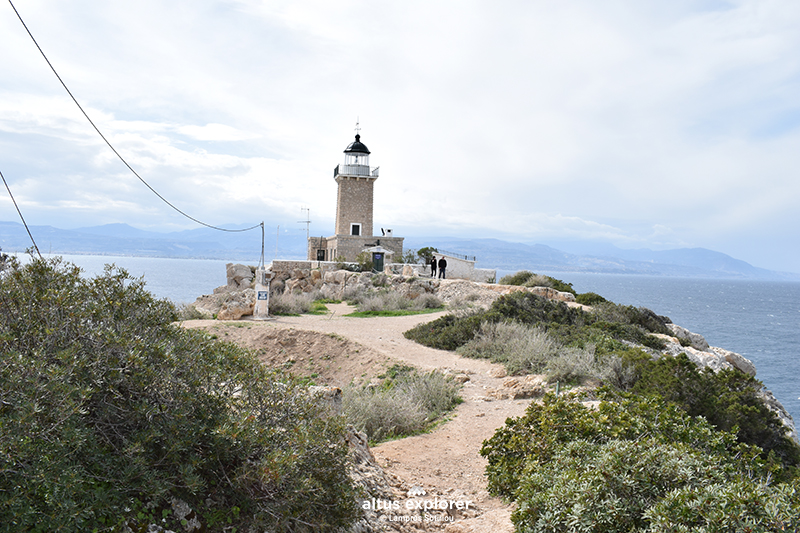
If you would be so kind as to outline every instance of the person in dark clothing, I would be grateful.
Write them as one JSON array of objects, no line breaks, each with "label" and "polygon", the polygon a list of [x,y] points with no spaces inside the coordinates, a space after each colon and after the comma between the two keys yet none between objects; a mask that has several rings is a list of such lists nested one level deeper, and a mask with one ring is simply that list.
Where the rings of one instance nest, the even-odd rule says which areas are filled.
[{"label": "person in dark clothing", "polygon": [[434,278],[436,277],[437,263],[435,256],[433,256],[430,262],[431,272],[431,277]]},{"label": "person in dark clothing", "polygon": [[445,271],[446,269],[447,263],[444,257],[442,257],[438,262],[439,276],[437,277],[444,279],[446,279]]}]

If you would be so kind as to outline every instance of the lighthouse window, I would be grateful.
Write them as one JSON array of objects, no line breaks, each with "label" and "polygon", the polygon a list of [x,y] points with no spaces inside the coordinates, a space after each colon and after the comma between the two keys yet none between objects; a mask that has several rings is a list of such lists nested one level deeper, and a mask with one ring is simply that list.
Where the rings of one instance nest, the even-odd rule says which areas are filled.
[{"label": "lighthouse window", "polygon": [[351,225],[351,235],[354,236],[359,236],[361,233],[361,224],[353,223]]}]

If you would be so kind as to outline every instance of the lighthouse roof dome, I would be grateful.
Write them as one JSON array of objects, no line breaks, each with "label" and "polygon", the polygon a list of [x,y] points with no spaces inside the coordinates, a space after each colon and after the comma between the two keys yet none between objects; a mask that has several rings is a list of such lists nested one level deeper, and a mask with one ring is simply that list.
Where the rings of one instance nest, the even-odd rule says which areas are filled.
[{"label": "lighthouse roof dome", "polygon": [[344,152],[345,153],[357,153],[370,154],[370,152],[365,144],[360,141],[360,134],[356,134],[354,142],[348,145]]}]

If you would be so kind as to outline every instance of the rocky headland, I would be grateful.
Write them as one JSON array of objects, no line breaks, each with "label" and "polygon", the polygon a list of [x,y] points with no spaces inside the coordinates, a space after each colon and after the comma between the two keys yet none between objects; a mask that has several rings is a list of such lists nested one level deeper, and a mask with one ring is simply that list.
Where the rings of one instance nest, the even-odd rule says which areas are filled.
[{"label": "rocky headland", "polygon": [[[446,314],[442,312],[432,314],[362,319],[345,316],[353,309],[346,304],[329,304],[327,315],[281,316],[269,321],[250,321],[255,301],[252,267],[228,264],[228,283],[197,299],[193,306],[205,319],[184,322],[184,327],[201,328],[254,350],[269,365],[289,365],[298,374],[315,375],[317,383],[334,390],[356,380],[368,381],[393,364],[402,363],[426,370],[436,369],[455,376],[463,385],[463,400],[449,420],[430,432],[369,447],[363,434],[353,431],[349,438],[352,454],[352,479],[371,497],[363,502],[364,517],[352,531],[365,532],[384,530],[397,531],[443,530],[451,533],[513,531],[510,519],[511,506],[487,494],[484,473],[486,462],[479,454],[481,443],[510,417],[522,416],[528,404],[554,387],[541,376],[507,376],[503,366],[488,361],[464,358],[455,353],[428,348],[404,338],[403,331]],[[435,295],[450,308],[469,306],[488,308],[497,298],[515,291],[528,291],[573,307],[589,308],[575,302],[575,295],[545,287],[526,287],[479,283],[463,280],[441,280],[417,276],[294,269],[274,274],[271,290],[315,292],[333,300],[345,299],[348,290],[381,286],[414,298],[427,294]],[[704,337],[675,324],[667,324],[671,334],[658,335],[666,347],[661,351],[642,347],[658,358],[684,353],[699,367],[718,371],[731,368],[755,377],[756,367],[744,356],[722,348],[709,346]],[[791,439],[798,440],[792,417],[766,388],[759,395],[767,407],[778,415]],[[444,505],[448,508],[414,509],[418,502],[427,501],[432,506]]]}]

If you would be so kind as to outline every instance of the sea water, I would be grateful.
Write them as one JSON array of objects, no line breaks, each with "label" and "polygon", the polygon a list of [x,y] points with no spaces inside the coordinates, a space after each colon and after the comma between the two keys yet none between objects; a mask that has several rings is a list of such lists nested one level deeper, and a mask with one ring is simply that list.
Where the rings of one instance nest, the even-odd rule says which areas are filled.
[{"label": "sea water", "polygon": [[134,278],[143,278],[147,290],[160,298],[166,298],[177,304],[190,303],[203,294],[211,294],[214,288],[225,285],[227,281],[226,267],[227,261],[183,258],[166,258],[118,256],[70,255],[60,255],[65,261],[73,263],[81,268],[86,276],[91,277],[103,274],[106,265],[112,265],[124,269]]},{"label": "sea water", "polygon": [[[578,293],[594,292],[618,304],[646,307],[661,315],[668,316],[673,322],[705,337],[709,344],[739,353],[756,364],[758,378],[771,390],[796,421],[800,421],[800,282],[788,282],[700,279],[624,275],[545,272],[571,284]],[[225,261],[215,260],[78,255],[64,255],[64,259],[78,265],[90,276],[101,274],[107,263],[126,269],[133,277],[143,277],[147,289],[159,298],[167,298],[176,303],[190,303],[203,294],[210,294],[214,288],[226,284]]]}]

